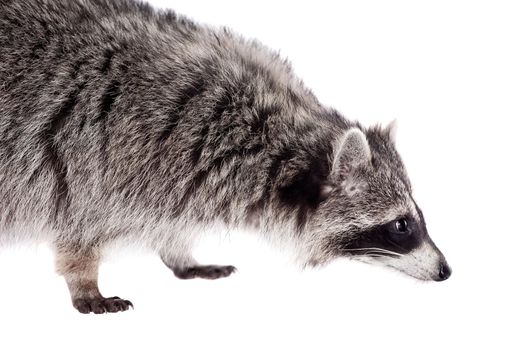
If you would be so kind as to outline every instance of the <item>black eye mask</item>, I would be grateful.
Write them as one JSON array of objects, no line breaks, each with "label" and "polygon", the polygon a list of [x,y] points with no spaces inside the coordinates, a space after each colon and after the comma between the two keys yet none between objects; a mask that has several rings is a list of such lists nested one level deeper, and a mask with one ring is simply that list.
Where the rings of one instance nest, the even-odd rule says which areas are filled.
[{"label": "black eye mask", "polygon": [[343,255],[366,255],[372,252],[375,255],[394,256],[396,254],[389,254],[387,251],[399,254],[406,254],[418,247],[423,240],[426,231],[411,217],[401,217],[391,222],[381,225],[375,226],[350,237],[341,239],[337,244]]}]

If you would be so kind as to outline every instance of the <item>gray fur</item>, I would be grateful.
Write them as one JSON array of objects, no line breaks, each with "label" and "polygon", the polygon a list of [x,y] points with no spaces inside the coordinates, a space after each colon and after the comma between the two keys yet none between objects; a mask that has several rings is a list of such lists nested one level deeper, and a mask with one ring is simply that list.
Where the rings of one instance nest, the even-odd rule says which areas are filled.
[{"label": "gray fur", "polygon": [[288,63],[256,41],[244,39],[226,29],[208,28],[168,11],[155,11],[146,4],[125,0],[16,0],[0,2],[0,152],[1,240],[28,238],[50,242],[57,252],[57,270],[66,277],[75,306],[83,313],[126,310],[128,303],[100,296],[96,282],[98,262],[109,245],[138,243],[158,252],[167,266],[182,274],[192,268],[191,276],[217,278],[233,272],[231,265],[209,274],[215,267],[200,267],[191,256],[192,245],[202,233],[214,227],[256,229],[271,240],[290,246],[302,265],[322,264],[343,255],[334,243],[409,213],[418,217],[409,182],[388,130],[379,128],[366,129],[322,105],[294,74]]}]

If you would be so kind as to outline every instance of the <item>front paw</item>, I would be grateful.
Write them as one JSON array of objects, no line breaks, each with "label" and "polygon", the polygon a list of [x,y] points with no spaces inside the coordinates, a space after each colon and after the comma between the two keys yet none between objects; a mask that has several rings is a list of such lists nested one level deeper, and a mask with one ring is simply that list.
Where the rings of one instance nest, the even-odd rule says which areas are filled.
[{"label": "front paw", "polygon": [[202,266],[193,266],[182,269],[174,270],[174,273],[178,278],[183,279],[203,278],[206,279],[216,279],[230,276],[232,273],[236,272],[236,268],[233,266],[207,265]]},{"label": "front paw", "polygon": [[84,314],[88,314],[92,312],[96,314],[108,313],[112,313],[129,310],[130,305],[133,309],[133,304],[129,301],[115,297],[107,298],[100,297],[96,298],[80,298],[73,300],[73,305],[79,312]]}]

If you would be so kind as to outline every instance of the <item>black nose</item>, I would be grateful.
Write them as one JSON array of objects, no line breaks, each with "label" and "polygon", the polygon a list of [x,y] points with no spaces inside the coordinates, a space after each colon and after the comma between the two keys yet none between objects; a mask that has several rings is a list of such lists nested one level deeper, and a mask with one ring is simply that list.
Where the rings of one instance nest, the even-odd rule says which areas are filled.
[{"label": "black nose", "polygon": [[441,263],[440,266],[439,275],[440,281],[443,281],[449,278],[452,272],[450,267],[449,267],[447,263]]}]

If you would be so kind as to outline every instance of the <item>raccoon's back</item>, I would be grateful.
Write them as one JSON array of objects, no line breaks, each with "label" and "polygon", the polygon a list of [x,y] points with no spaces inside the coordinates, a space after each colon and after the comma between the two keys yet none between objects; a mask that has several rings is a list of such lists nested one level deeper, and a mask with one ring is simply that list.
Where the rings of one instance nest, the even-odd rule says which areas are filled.
[{"label": "raccoon's back", "polygon": [[253,45],[236,41],[228,32],[211,32],[169,12],[159,13],[133,1],[90,0],[86,1],[53,0],[39,2],[18,0],[2,4],[0,19],[0,135],[0,196],[3,200],[0,212],[2,222],[39,219],[65,225],[89,226],[91,220],[121,222],[126,218],[145,213],[150,216],[161,215],[179,216],[192,203],[194,215],[214,217],[219,210],[225,217],[237,214],[230,206],[249,198],[254,188],[267,188],[268,174],[254,166],[276,168],[264,158],[272,150],[264,149],[262,134],[266,117],[279,109],[274,105],[260,104],[258,100],[267,101],[262,92],[269,82],[262,78],[263,69],[239,53],[258,49]]},{"label": "raccoon's back", "polygon": [[[115,206],[113,202],[129,202],[137,190],[152,187],[163,190],[167,182],[151,183],[155,176],[148,177],[148,166],[157,172],[169,170],[150,162],[151,158],[162,153],[162,146],[152,141],[165,130],[174,90],[165,89],[167,74],[190,68],[182,56],[168,55],[163,47],[162,35],[169,36],[171,45],[185,45],[199,29],[183,19],[169,18],[170,14],[157,14],[148,7],[132,1],[75,1],[63,0],[43,1],[17,0],[0,3],[0,171],[1,223],[39,218],[53,222],[67,220],[66,212],[85,212],[87,204],[91,203],[90,216],[108,216],[107,209]],[[143,191],[154,196],[160,192]],[[120,198],[113,196],[118,191]]]}]

